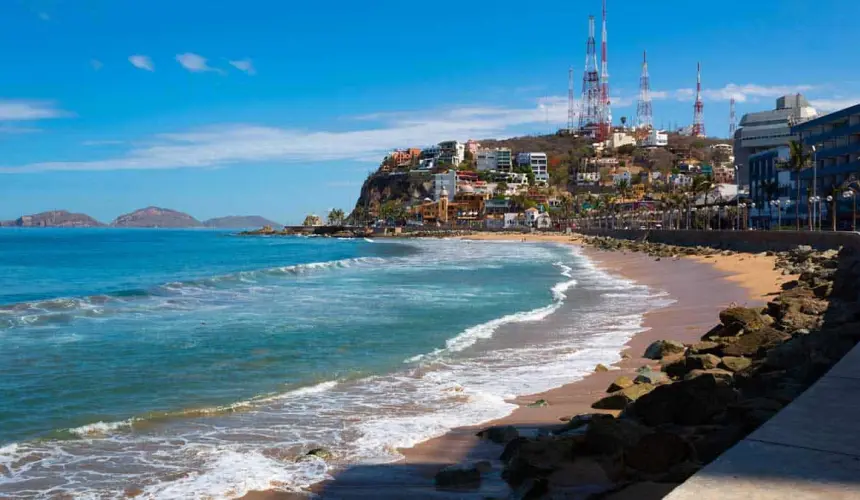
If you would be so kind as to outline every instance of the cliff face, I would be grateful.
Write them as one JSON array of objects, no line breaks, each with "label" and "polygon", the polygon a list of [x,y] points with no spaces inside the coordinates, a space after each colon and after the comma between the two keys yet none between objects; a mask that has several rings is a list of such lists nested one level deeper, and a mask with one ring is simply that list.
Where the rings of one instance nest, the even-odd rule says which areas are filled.
[{"label": "cliff face", "polygon": [[193,217],[187,214],[173,210],[156,207],[148,207],[117,217],[110,225],[114,227],[127,227],[150,228],[154,227],[163,228],[182,228],[203,227],[202,223]]},{"label": "cliff face", "polygon": [[266,226],[277,227],[283,227],[278,223],[259,216],[253,216],[228,216],[210,219],[203,222],[204,227],[232,229],[258,228]]},{"label": "cliff face", "polygon": [[432,177],[428,174],[415,174],[389,175],[385,173],[375,173],[368,178],[362,186],[359,198],[356,203],[356,209],[362,209],[373,210],[385,202],[394,201],[405,203],[412,201],[419,201],[433,196],[433,186]]},{"label": "cliff face", "polygon": [[57,210],[22,216],[14,220],[0,221],[0,227],[100,227],[105,225],[86,214],[78,213],[71,213],[65,210]]}]

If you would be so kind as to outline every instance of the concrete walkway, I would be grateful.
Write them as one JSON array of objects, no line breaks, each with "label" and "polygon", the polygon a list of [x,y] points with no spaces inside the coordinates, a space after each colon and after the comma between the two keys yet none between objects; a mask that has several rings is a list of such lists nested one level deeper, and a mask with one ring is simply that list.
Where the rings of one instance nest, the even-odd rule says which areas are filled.
[{"label": "concrete walkway", "polygon": [[814,385],[764,425],[703,469],[667,496],[666,500],[703,500],[746,499],[753,500],[860,499],[860,394],[860,345],[858,345]]}]

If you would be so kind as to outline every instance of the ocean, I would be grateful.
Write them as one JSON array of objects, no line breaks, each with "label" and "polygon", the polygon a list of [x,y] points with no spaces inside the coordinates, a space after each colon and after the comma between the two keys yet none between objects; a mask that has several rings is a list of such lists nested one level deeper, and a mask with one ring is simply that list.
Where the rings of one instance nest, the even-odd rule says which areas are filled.
[{"label": "ocean", "polygon": [[7,498],[120,498],[131,492],[143,498],[235,498],[253,489],[297,489],[326,478],[333,470],[322,459],[294,460],[313,447],[326,447],[336,453],[340,463],[373,464],[398,460],[397,450],[442,434],[450,429],[503,417],[517,407],[509,399],[550,389],[585,377],[597,364],[617,362],[622,346],[642,328],[643,313],[670,303],[664,294],[611,275],[597,268],[574,247],[547,244],[422,239],[380,240],[285,237],[239,237],[227,232],[206,230],[0,229],[0,497]]}]

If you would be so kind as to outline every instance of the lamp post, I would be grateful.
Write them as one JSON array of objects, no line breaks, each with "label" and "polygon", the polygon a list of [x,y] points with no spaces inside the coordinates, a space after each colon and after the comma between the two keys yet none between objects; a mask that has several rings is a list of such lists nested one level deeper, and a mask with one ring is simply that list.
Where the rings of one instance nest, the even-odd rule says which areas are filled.
[{"label": "lamp post", "polygon": [[843,198],[849,198],[849,197],[853,199],[852,218],[852,231],[856,231],[856,192],[852,189],[843,192]]},{"label": "lamp post", "polygon": [[[830,214],[832,225],[832,230],[835,232],[837,229],[837,223],[836,216],[837,218],[836,204],[832,202],[834,200],[833,196],[829,195],[825,198],[828,204],[828,209],[831,213]],[[821,225],[820,220],[820,215],[819,218],[819,230]]]},{"label": "lamp post", "polygon": [[773,200],[770,202],[771,206],[776,208],[778,215],[778,219],[777,230],[781,230],[781,201],[779,200]]},{"label": "lamp post", "polygon": [[[814,144],[811,148],[813,152],[813,183],[812,194],[814,199],[818,199],[817,192],[817,148]],[[815,207],[813,207],[812,219],[812,223],[814,224],[815,218]],[[798,176],[798,183],[799,181],[799,174]]]},{"label": "lamp post", "polygon": [[[750,209],[754,209],[756,206],[755,202],[751,202],[749,205]],[[748,211],[748,216],[750,215]]]},{"label": "lamp post", "polygon": [[812,221],[813,229],[820,232],[820,204],[821,198],[817,196],[813,196],[810,200],[812,209]]}]

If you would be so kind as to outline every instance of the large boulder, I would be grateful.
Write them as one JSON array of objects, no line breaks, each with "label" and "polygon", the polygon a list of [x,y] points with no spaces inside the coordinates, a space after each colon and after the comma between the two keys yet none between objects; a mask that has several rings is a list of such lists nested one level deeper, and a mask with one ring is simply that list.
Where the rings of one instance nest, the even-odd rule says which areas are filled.
[{"label": "large boulder", "polygon": [[751,365],[752,360],[748,358],[728,356],[722,357],[722,359],[718,367],[725,370],[736,373],[741,371],[745,369]]},{"label": "large boulder", "polygon": [[634,385],[634,381],[628,377],[624,376],[620,376],[614,380],[607,390],[608,393],[613,393],[625,389]]},{"label": "large boulder", "polygon": [[767,325],[758,309],[739,307],[730,307],[720,312],[719,316],[721,322],[727,330],[731,331],[730,335],[734,335],[742,331],[749,332],[757,330]]},{"label": "large boulder", "polygon": [[728,405],[736,401],[737,395],[735,391],[726,381],[711,374],[706,374],[694,378],[656,387],[653,391],[641,397],[627,409],[629,413],[638,417],[647,424],[654,426],[673,423],[683,425],[700,425],[709,423],[714,417],[725,411]]},{"label": "large boulder", "polygon": [[684,376],[684,380],[689,380],[701,376],[706,375],[710,375],[722,380],[730,381],[734,378],[734,373],[730,371],[717,368],[711,369],[696,369],[691,371]]},{"label": "large boulder", "polygon": [[659,360],[665,357],[675,354],[681,354],[685,352],[686,348],[683,343],[671,340],[659,340],[652,343],[646,350],[643,357],[648,359]]},{"label": "large boulder", "polygon": [[606,455],[615,455],[633,447],[644,436],[654,431],[632,420],[624,418],[614,418],[607,416],[593,419],[589,426],[585,435],[585,445],[591,453]]},{"label": "large boulder", "polygon": [[769,349],[781,344],[792,337],[784,332],[769,327],[765,327],[758,330],[747,333],[741,336],[737,341],[723,348],[723,353],[726,356],[743,357],[758,357],[764,354],[768,348]]},{"label": "large boulder", "polygon": [[714,354],[719,355],[721,348],[722,344],[717,342],[709,341],[701,341],[691,345],[688,351],[692,354]]},{"label": "large boulder", "polygon": [[690,370],[707,370],[717,368],[721,362],[720,358],[712,354],[702,354],[700,355],[695,355],[687,356],[686,361],[687,368]]},{"label": "large boulder", "polygon": [[530,440],[513,440],[509,445],[517,444],[506,458],[505,454],[509,451],[506,449],[502,456],[503,460],[507,458],[505,468],[503,472],[503,477],[510,485],[517,486],[523,483],[526,479],[546,477],[550,475],[558,465],[566,461],[573,459],[575,452],[585,441],[584,436],[562,437],[557,436]]},{"label": "large boulder", "polygon": [[644,370],[639,370],[635,379],[634,378],[634,383],[639,384],[646,384],[657,385],[669,382],[669,379],[666,373],[648,368]]},{"label": "large boulder", "polygon": [[654,389],[653,385],[645,383],[641,384],[637,384],[613,393],[599,400],[592,404],[592,408],[606,410],[623,410],[631,403]]},{"label": "large boulder", "polygon": [[665,473],[674,466],[690,459],[693,455],[692,445],[678,435],[673,433],[659,431],[654,433],[642,436],[637,443],[624,452],[624,460],[626,465],[639,471],[651,474]]},{"label": "large boulder", "polygon": [[477,433],[477,436],[491,441],[498,444],[505,444],[519,437],[519,432],[514,426],[498,426],[488,428]]}]

